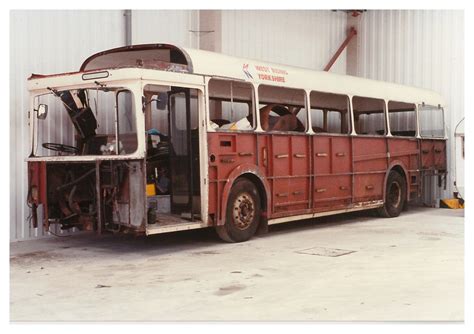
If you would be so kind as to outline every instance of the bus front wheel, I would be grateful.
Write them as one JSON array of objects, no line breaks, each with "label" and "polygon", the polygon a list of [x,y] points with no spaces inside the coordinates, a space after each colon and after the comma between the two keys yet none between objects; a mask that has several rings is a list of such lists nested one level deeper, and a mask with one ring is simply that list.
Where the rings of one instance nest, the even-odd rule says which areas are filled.
[{"label": "bus front wheel", "polygon": [[256,187],[250,180],[243,178],[242,179],[238,179],[232,187],[228,198],[226,212],[226,217],[224,225],[217,226],[216,229],[217,233],[222,240],[229,242],[241,242],[249,240],[255,233],[257,229],[261,214],[260,197]]},{"label": "bus front wheel", "polygon": [[401,174],[396,171],[391,171],[387,179],[386,189],[386,193],[384,206],[378,209],[379,214],[383,217],[395,217],[399,216],[405,205],[406,199],[406,183],[405,179]]}]

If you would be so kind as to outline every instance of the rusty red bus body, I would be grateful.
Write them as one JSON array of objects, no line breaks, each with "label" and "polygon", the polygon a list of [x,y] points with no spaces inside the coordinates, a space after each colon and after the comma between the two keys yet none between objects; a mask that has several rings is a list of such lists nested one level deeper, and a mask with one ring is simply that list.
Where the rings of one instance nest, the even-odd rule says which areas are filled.
[{"label": "rusty red bus body", "polygon": [[[270,65],[162,44],[120,48],[97,54],[86,60],[79,72],[48,76],[34,76],[30,77],[31,105],[30,122],[32,138],[32,151],[28,161],[28,202],[32,208],[33,226],[38,226],[37,208],[42,207],[41,221],[47,229],[52,222],[62,223],[69,218],[68,214],[76,212],[75,225],[101,233],[105,230],[152,234],[214,226],[225,241],[242,241],[248,239],[254,231],[238,240],[230,238],[222,228],[231,224],[228,216],[239,180],[245,179],[249,188],[256,188],[255,203],[249,201],[239,214],[253,219],[254,223],[261,226],[295,220],[367,209],[384,208],[387,203],[387,188],[391,173],[395,171],[404,191],[403,200],[417,200],[422,194],[425,177],[438,176],[439,181],[447,172],[445,128],[432,137],[420,135],[420,111],[426,104],[442,110],[442,98],[433,92],[370,80],[304,70],[276,65]],[[45,155],[35,154],[39,124],[37,97],[53,92],[56,97],[60,89],[122,91],[126,88],[132,92],[130,104],[144,113],[136,112],[135,149],[126,154],[88,153]],[[186,166],[179,178],[188,177],[187,212],[182,212],[179,205],[158,219],[149,215],[148,196],[146,188],[150,174],[148,124],[152,122],[150,102],[159,100],[159,93],[184,94],[187,136],[177,140],[186,143],[189,156],[176,162],[173,168]],[[214,79],[215,99],[222,102],[222,87],[228,82],[236,83],[235,100],[243,99],[238,90],[246,85],[252,92],[247,105],[254,118],[248,117],[249,131],[219,128],[216,124],[223,119],[212,119],[210,115],[211,83]],[[270,105],[278,104],[269,93],[265,98],[260,95],[259,88],[284,88],[292,91],[281,95],[288,100],[288,109],[299,107],[305,114],[307,125],[303,130],[271,131],[263,128],[262,111]],[[353,108],[355,97],[365,96],[374,105],[383,100],[382,112],[385,122],[385,133],[378,135],[357,134]],[[91,180],[94,198],[85,199],[92,213],[83,214],[69,208],[78,194],[71,191],[60,193],[58,189],[73,183],[65,177],[58,176],[62,170],[76,169],[74,176],[78,183],[82,178]],[[416,128],[408,135],[402,131],[391,133],[388,113],[394,105],[394,112],[411,111],[416,117]],[[340,133],[329,133],[327,125],[327,104],[336,96],[347,98],[346,110],[338,109],[341,116]],[[314,108],[326,109],[324,134],[315,128],[310,115]],[[191,127],[191,96],[195,97],[195,128]],[[313,107],[313,91],[328,99]],[[130,63],[122,62],[121,52],[137,53],[141,58],[126,57]],[[115,136],[100,134],[108,140],[123,138],[125,146],[130,136],[119,137],[116,129]],[[174,60],[160,61],[163,49],[170,52]],[[120,181],[110,181],[117,166],[121,174]],[[258,218],[247,214],[248,208],[255,209],[257,203]],[[293,93],[303,91],[304,99],[298,102]],[[170,129],[168,143],[173,148],[173,136]],[[351,116],[344,127],[342,114]],[[172,113],[168,99],[168,123]],[[374,109],[357,111],[375,114]],[[231,109],[235,98],[230,96]],[[240,192],[247,197],[247,189]],[[147,135],[137,135],[141,131]]]},{"label": "rusty red bus body", "polygon": [[267,219],[271,219],[338,211],[356,208],[365,209],[379,206],[384,200],[386,179],[390,170],[396,168],[406,176],[407,184],[407,199],[415,199],[421,195],[423,175],[434,175],[446,171],[446,143],[445,139],[388,138],[355,136],[323,135],[309,135],[226,133],[209,133],[208,137],[210,161],[209,166],[209,214],[214,216],[217,224],[223,224],[225,217],[225,205],[231,186],[235,179],[245,174],[258,181],[261,194],[264,195]]}]

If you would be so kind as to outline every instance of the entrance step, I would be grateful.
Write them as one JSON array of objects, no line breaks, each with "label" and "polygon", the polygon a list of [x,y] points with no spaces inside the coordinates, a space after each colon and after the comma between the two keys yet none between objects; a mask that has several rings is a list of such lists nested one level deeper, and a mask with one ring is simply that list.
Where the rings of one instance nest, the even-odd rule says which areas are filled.
[{"label": "entrance step", "polygon": [[146,234],[148,235],[155,234],[172,232],[185,230],[196,229],[205,227],[201,221],[196,221],[192,222],[187,219],[184,219],[177,215],[162,214],[158,214],[156,218],[155,224],[148,224],[146,228]]}]

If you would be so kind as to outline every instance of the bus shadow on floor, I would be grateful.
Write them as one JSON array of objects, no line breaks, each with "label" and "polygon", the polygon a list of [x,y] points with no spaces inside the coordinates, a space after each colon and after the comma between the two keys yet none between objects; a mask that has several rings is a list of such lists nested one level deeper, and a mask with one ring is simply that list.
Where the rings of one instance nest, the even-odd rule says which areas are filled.
[{"label": "bus shadow on floor", "polygon": [[346,213],[308,219],[300,220],[279,224],[269,226],[269,233],[261,236],[279,235],[283,233],[299,232],[305,230],[326,228],[334,226],[338,226],[361,223],[362,222],[369,221],[378,217],[377,213],[372,211],[362,211],[358,212]]},{"label": "bus shadow on floor", "polygon": [[285,233],[299,232],[304,230],[317,229],[347,225],[356,225],[363,222],[368,222],[372,221],[380,223],[380,219],[401,219],[413,216],[425,211],[429,211],[431,209],[422,206],[414,205],[409,205],[408,210],[404,210],[398,218],[382,218],[375,209],[369,210],[357,211],[353,212],[314,218],[295,221],[279,224],[269,226],[269,233],[260,235],[260,237],[270,236]]},{"label": "bus shadow on floor", "polygon": [[[102,254],[135,255],[139,254],[160,256],[178,252],[204,253],[213,254],[217,252],[230,252],[241,244],[229,244],[220,240],[213,227],[208,228],[168,233],[146,236],[120,235],[109,234],[97,235],[90,232],[85,232],[67,237],[58,238],[54,237],[41,240],[42,248],[57,253],[66,253],[76,250],[81,250],[84,256],[94,256]],[[259,238],[269,238],[287,233],[289,238],[292,234],[303,231],[348,225],[355,225],[359,223],[372,221],[381,223],[376,211],[370,210],[328,216],[291,222],[269,226],[268,233],[256,235],[254,239],[257,243]],[[430,209],[416,208],[411,208],[401,214],[400,218],[411,216]]]}]

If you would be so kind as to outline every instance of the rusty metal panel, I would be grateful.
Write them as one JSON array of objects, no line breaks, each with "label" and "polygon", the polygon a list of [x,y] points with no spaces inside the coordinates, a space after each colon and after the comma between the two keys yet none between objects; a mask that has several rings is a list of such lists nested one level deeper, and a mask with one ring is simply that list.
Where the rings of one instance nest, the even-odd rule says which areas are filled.
[{"label": "rusty metal panel", "polygon": [[387,141],[388,147],[388,151],[390,154],[390,163],[397,161],[401,161],[408,170],[415,170],[419,168],[419,143],[419,139],[413,138],[388,138]]},{"label": "rusty metal panel", "polygon": [[209,215],[214,215],[216,220],[223,218],[225,210],[221,205],[226,200],[222,197],[224,188],[232,172],[236,170],[239,166],[247,164],[256,165],[256,135],[252,133],[212,132],[207,133],[208,140],[209,186],[209,204],[208,209]]},{"label": "rusty metal panel", "polygon": [[313,165],[315,175],[321,174],[323,175],[331,173],[331,154],[330,156],[331,145],[330,136],[322,136],[318,135],[313,137]]},{"label": "rusty metal panel", "polygon": [[352,201],[352,157],[350,145],[350,137],[346,137],[330,135],[317,135],[312,136],[313,144],[313,160],[314,179],[313,192],[313,206],[316,211],[321,211],[337,209],[348,206]]},{"label": "rusty metal panel", "polygon": [[315,211],[322,211],[340,209],[338,208],[348,206],[351,202],[352,197],[350,192],[351,186],[351,175],[340,176],[323,176],[315,177],[314,194],[314,207]]},{"label": "rusty metal panel", "polygon": [[353,148],[354,172],[361,172],[384,171],[387,169],[387,152],[386,139],[383,137],[366,137],[360,136],[358,137],[353,137]]},{"label": "rusty metal panel", "polygon": [[421,140],[421,165],[422,169],[430,169],[434,168],[434,142],[431,140]]},{"label": "rusty metal panel", "polygon": [[407,170],[407,178],[408,194],[410,194],[410,199],[413,197],[419,197],[421,193],[420,167],[420,140],[415,138],[388,138],[387,141],[389,156],[389,164],[402,164]]},{"label": "rusty metal panel", "polygon": [[434,144],[433,143],[434,157],[434,165],[437,170],[442,171],[447,169],[446,150],[446,141],[442,140],[433,140]]},{"label": "rusty metal panel", "polygon": [[384,180],[388,166],[386,137],[353,137],[353,156],[355,177],[354,178],[354,202],[366,201],[379,200],[383,199]]},{"label": "rusty metal panel", "polygon": [[289,133],[291,134],[268,134],[271,142],[269,153],[271,164],[269,176],[272,192],[272,205],[271,216],[277,216],[297,214],[301,212],[306,212],[310,206],[309,200],[310,196],[310,137],[306,135]]},{"label": "rusty metal panel", "polygon": [[422,169],[439,170],[443,171],[447,169],[446,152],[446,140],[421,139],[421,151]]},{"label": "rusty metal panel", "polygon": [[331,138],[331,160],[332,172],[336,174],[341,173],[347,173],[352,171],[352,163],[351,140],[349,137],[341,137],[335,136]]},{"label": "rusty metal panel", "polygon": [[271,147],[269,153],[272,163],[272,167],[270,176],[272,180],[272,188],[273,208],[272,213],[287,212],[289,209],[290,198],[289,194],[290,190],[290,178],[289,180],[291,164],[291,137],[288,135],[283,135],[271,134]]},{"label": "rusty metal panel", "polygon": [[291,143],[291,175],[293,176],[290,180],[290,184],[289,191],[290,189],[289,200],[291,204],[289,210],[294,211],[309,209],[310,205],[309,200],[310,185],[311,179],[310,175],[311,173],[310,166],[311,152],[310,148],[311,144],[311,137],[306,135],[290,135]]},{"label": "rusty metal panel", "polygon": [[272,167],[273,167],[271,176],[286,176],[290,175],[291,157],[290,159],[291,149],[291,137],[288,135],[271,135],[272,142],[271,149],[271,158],[273,162]]}]

